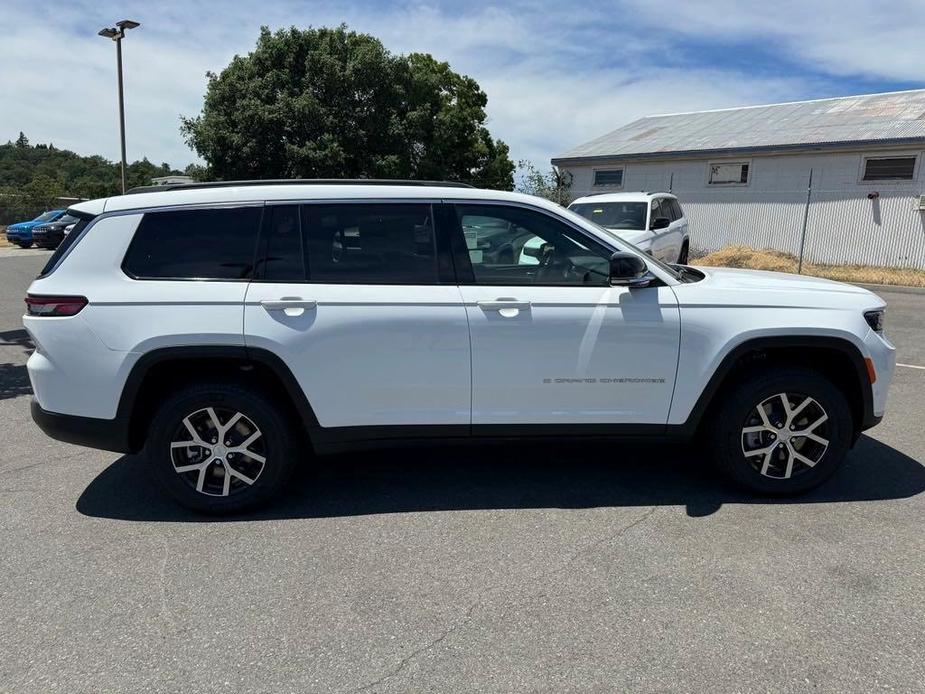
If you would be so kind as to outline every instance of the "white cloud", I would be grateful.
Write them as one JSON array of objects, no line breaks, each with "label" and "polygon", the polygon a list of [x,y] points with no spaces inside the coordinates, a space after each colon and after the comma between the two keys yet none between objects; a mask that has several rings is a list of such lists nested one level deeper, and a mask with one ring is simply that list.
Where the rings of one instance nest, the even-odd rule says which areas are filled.
[{"label": "white cloud", "polygon": [[[743,8],[737,3],[670,3],[665,0],[647,0],[594,10],[559,4],[487,6],[471,3],[463,8],[422,4],[395,6],[278,0],[259,3],[105,2],[30,4],[23,0],[0,7],[0,25],[8,28],[0,45],[0,137],[14,138],[21,129],[34,141],[50,141],[82,153],[118,158],[114,45],[95,35],[100,27],[127,16],[143,23],[124,42],[128,156],[182,166],[196,158],[179,136],[179,116],[198,113],[206,85],[205,71],[220,71],[234,54],[251,51],[261,23],[275,27],[346,24],[379,37],[394,52],[425,51],[474,77],[488,94],[489,129],[511,146],[512,157],[547,164],[549,157],[649,113],[719,107],[814,96],[819,85],[802,75],[762,77],[717,66],[687,69],[682,65],[666,65],[675,29],[697,39],[771,39],[785,45],[789,54],[833,74],[860,74],[894,78],[911,77],[925,56],[910,23],[878,18],[872,10],[858,23],[841,3],[814,2],[815,14],[801,3],[776,3],[772,9]],[[862,40],[869,29],[878,39],[878,46]]]}]

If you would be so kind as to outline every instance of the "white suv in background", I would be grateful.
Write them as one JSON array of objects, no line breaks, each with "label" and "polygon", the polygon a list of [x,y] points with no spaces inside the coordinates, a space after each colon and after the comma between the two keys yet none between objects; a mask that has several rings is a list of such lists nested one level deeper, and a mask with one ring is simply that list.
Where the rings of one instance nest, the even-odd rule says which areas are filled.
[{"label": "white suv in background", "polygon": [[320,453],[421,441],[627,437],[659,440],[704,435],[719,467],[733,479],[761,493],[796,493],[820,483],[834,471],[860,433],[881,419],[896,356],[882,329],[884,302],[867,290],[820,279],[731,269],[669,267],[558,205],[534,197],[447,184],[262,182],[184,186],[79,203],[69,211],[81,219],[28,290],[24,323],[36,347],[28,362],[34,420],[46,433],[62,440],[119,452],[144,452],[153,475],[179,503],[205,512],[235,512],[269,500],[310,452]]},{"label": "white suv in background", "polygon": [[603,227],[608,231],[629,242],[650,255],[667,263],[687,264],[689,259],[690,241],[689,224],[676,197],[668,193],[642,192],[622,192],[588,196],[577,199],[569,205],[569,209]]}]

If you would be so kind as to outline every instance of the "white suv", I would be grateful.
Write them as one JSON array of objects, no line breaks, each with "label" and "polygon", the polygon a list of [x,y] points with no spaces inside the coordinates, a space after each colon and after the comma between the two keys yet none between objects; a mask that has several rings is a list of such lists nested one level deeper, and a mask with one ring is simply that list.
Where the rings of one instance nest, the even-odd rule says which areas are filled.
[{"label": "white suv", "polygon": [[637,192],[623,192],[588,196],[577,199],[569,205],[569,209],[592,221],[652,256],[667,263],[687,264],[689,259],[690,239],[689,223],[676,197],[669,193]]},{"label": "white suv", "polygon": [[862,288],[812,278],[728,269],[671,268],[613,237],[585,218],[539,198],[449,184],[282,183],[198,185],[79,203],[70,210],[82,219],[29,289],[24,324],[36,344],[27,366],[34,391],[33,418],[47,434],[62,440],[120,452],[144,451],[154,475],[180,503],[207,512],[237,511],[270,499],[307,454],[415,441],[570,437],[688,438],[702,432],[722,471],[760,493],[800,492],[830,476],[861,432],[882,417],[896,355],[882,332],[884,301]]}]

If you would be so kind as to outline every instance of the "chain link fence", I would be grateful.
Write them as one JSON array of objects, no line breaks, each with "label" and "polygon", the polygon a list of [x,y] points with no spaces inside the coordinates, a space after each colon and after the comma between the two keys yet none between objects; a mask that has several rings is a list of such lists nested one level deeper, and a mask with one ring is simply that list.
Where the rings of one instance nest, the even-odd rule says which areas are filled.
[{"label": "chain link fence", "polygon": [[925,269],[925,210],[921,193],[913,187],[883,186],[868,191],[810,188],[773,191],[757,191],[745,188],[685,192],[675,190],[691,223],[692,246],[702,252],[714,251],[728,245],[743,245],[758,249],[772,249],[791,254],[805,262],[824,264],[846,264]]}]

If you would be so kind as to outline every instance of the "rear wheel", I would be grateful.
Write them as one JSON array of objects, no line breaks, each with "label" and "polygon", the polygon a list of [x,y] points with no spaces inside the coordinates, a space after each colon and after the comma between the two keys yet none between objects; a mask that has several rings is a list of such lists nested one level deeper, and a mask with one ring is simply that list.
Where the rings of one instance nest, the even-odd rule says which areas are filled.
[{"label": "rear wheel", "polygon": [[146,454],[150,468],[156,479],[177,502],[190,509],[208,513],[231,513],[253,508],[267,502],[282,489],[295,467],[300,453],[295,426],[288,414],[279,410],[258,390],[225,384],[202,384],[185,389],[165,401],[154,417],[146,446]]},{"label": "rear wheel", "polygon": [[844,394],[824,377],[810,369],[791,368],[751,376],[723,396],[724,400],[715,413],[711,439],[713,455],[719,469],[730,478],[754,491],[766,494],[794,494],[806,491],[825,481],[843,461],[849,447],[853,429],[851,413]]}]

